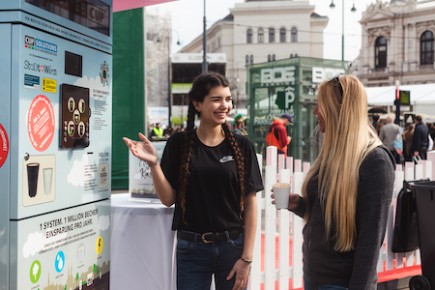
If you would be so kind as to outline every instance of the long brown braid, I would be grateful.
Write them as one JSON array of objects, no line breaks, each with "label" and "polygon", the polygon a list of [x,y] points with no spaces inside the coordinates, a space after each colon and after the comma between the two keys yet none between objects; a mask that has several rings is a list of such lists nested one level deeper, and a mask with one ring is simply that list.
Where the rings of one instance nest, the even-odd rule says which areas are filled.
[{"label": "long brown braid", "polygon": [[[207,72],[198,76],[194,81],[191,89],[188,95],[189,99],[188,115],[183,154],[181,161],[178,198],[179,204],[182,210],[182,222],[187,224],[185,219],[186,203],[186,193],[188,185],[188,180],[190,173],[190,165],[192,158],[192,150],[194,142],[194,124],[196,115],[200,118],[200,113],[195,108],[192,101],[203,102],[204,98],[209,94],[210,90],[218,86],[229,87],[229,82],[225,77],[215,72]],[[240,189],[240,207],[242,213],[244,210],[245,178],[245,172],[244,159],[241,151],[234,137],[229,128],[228,124],[225,123],[221,125],[225,134],[225,138],[229,140],[235,158],[239,181]]]},{"label": "long brown braid", "polygon": [[222,126],[223,129],[225,134],[225,138],[230,141],[231,146],[233,153],[235,157],[237,171],[239,180],[240,192],[241,193],[240,200],[240,207],[242,214],[244,211],[244,206],[245,184],[245,167],[244,158],[242,153],[227,123],[225,122]]}]

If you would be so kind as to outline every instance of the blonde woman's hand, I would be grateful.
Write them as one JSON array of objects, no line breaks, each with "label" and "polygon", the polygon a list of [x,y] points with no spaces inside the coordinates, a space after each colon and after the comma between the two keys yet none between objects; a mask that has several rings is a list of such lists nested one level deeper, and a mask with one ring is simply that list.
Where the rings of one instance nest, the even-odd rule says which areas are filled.
[{"label": "blonde woman's hand", "polygon": [[[297,208],[300,202],[301,196],[297,194],[290,193],[289,197],[289,201],[287,209],[291,211]],[[273,193],[271,195],[272,202],[271,200],[271,202],[274,206],[275,204],[275,197]],[[272,191],[273,192],[273,188]]]},{"label": "blonde woman's hand", "polygon": [[152,143],[144,134],[140,133],[138,135],[141,141],[132,140],[126,137],[123,137],[123,139],[126,144],[129,148],[133,155],[137,157],[142,160],[146,161],[149,165],[151,167],[155,167],[158,163],[158,159],[157,152],[155,148]]},{"label": "blonde woman's hand", "polygon": [[240,259],[238,259],[226,279],[228,280],[232,279],[235,274],[235,282],[232,290],[242,290],[246,288],[248,283],[250,269],[251,267],[250,263],[246,263],[246,262]]}]

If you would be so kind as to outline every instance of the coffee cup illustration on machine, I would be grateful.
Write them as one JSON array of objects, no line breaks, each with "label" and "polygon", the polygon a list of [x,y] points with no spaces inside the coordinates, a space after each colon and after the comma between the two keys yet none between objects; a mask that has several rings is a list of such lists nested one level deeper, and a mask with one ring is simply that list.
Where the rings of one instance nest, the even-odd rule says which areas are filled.
[{"label": "coffee cup illustration on machine", "polygon": [[39,170],[40,164],[38,163],[33,163],[35,162],[31,163],[28,163],[27,166],[27,171],[29,195],[32,198],[36,196],[37,192],[38,184]]},{"label": "coffee cup illustration on machine", "polygon": [[53,168],[44,168],[43,171],[43,177],[44,191],[45,195],[50,195],[52,190],[52,180]]}]

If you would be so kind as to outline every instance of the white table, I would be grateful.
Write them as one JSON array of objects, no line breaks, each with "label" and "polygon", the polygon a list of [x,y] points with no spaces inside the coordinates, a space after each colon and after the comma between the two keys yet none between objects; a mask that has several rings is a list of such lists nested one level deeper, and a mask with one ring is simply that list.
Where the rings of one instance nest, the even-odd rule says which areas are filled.
[{"label": "white table", "polygon": [[174,207],[169,208],[163,205],[156,199],[147,199],[131,198],[129,194],[112,194],[111,201],[111,240],[110,251],[111,255],[110,288],[116,290],[128,289],[133,290],[176,290],[176,281],[174,248],[175,234],[171,229]]}]

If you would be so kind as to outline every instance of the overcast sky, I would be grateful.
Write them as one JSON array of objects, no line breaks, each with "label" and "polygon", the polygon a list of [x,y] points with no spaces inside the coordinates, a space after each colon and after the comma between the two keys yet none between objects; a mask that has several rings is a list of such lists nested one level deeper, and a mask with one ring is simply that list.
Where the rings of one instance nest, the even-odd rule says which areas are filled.
[{"label": "overcast sky", "polygon": [[[360,20],[362,11],[366,9],[368,5],[377,0],[333,0],[336,6],[334,9],[328,8],[332,0],[309,0],[310,4],[315,5],[315,12],[321,15],[329,17],[329,22],[324,32],[324,58],[341,60],[342,11],[343,3],[345,14],[344,18],[345,52],[345,60],[353,60],[358,56],[361,43],[361,29],[358,21]],[[201,34],[203,29],[204,6],[204,0],[180,0],[172,2],[151,6],[146,10],[163,15],[170,15],[173,29],[179,35],[182,45],[186,45],[196,37]],[[245,2],[242,0],[208,0],[206,3],[206,18],[207,28],[217,21],[229,14],[229,9],[234,7],[234,3]],[[353,3],[355,3],[356,13],[350,12]],[[177,51],[180,47],[178,47],[174,44],[173,51]],[[177,41],[174,34],[174,43]]]}]

